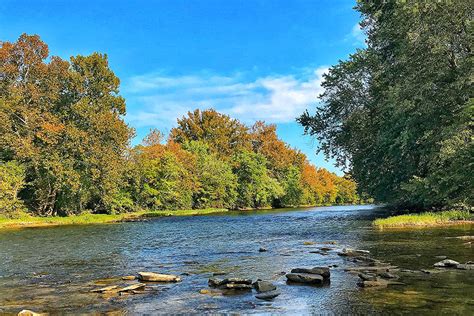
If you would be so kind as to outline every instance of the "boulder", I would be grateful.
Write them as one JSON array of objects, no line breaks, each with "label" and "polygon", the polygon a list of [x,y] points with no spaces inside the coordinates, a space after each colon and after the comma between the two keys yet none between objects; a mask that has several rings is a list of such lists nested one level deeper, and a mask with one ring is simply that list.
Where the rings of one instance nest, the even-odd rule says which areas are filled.
[{"label": "boulder", "polygon": [[322,277],[326,279],[330,278],[330,269],[327,267],[315,267],[311,268],[296,268],[291,270],[291,273],[297,273],[314,274],[324,276]]},{"label": "boulder", "polygon": [[302,273],[290,273],[286,274],[288,281],[300,283],[317,284],[323,284],[324,280],[323,276],[318,274]]},{"label": "boulder", "polygon": [[266,300],[271,300],[276,297],[280,295],[281,294],[279,290],[272,290],[274,291],[269,291],[256,294],[255,296],[257,299]]},{"label": "boulder", "polygon": [[449,268],[454,268],[458,266],[459,264],[460,263],[450,259],[445,259],[445,260],[440,261],[434,264],[434,267]]},{"label": "boulder", "polygon": [[151,272],[139,272],[139,278],[141,281],[154,282],[180,282],[181,278],[175,275],[160,274]]},{"label": "boulder", "polygon": [[260,293],[265,292],[273,291],[277,289],[277,288],[273,283],[266,281],[262,281],[260,280],[254,283],[254,287],[256,290],[256,291]]}]

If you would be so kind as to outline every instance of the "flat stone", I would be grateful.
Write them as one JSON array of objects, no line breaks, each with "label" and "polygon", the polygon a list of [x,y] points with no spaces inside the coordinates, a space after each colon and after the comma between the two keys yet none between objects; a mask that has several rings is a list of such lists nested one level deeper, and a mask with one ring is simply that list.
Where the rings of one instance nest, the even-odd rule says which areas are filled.
[{"label": "flat stone", "polygon": [[436,259],[438,259],[442,260],[447,259],[447,256],[435,256]]},{"label": "flat stone", "polygon": [[330,277],[330,269],[327,267],[314,267],[312,268],[295,268],[291,270],[291,273],[300,273],[315,274],[323,276],[323,278],[327,279],[328,278]]},{"label": "flat stone", "polygon": [[137,289],[141,289],[145,288],[146,285],[142,283],[136,283],[138,284],[133,284],[131,285],[117,290],[117,292],[125,292],[137,290]]},{"label": "flat stone", "polygon": [[135,280],[136,278],[136,276],[130,275],[128,276],[124,276],[120,279],[125,280]]},{"label": "flat stone", "polygon": [[370,254],[370,251],[366,250],[355,249],[347,248],[343,248],[343,250],[342,251],[337,253],[339,256],[350,256],[348,257],[355,256],[359,256],[362,254]]},{"label": "flat stone", "polygon": [[251,284],[235,283],[227,283],[220,287],[227,289],[240,290],[252,290],[253,286]]},{"label": "flat stone", "polygon": [[255,296],[257,299],[266,300],[271,300],[280,295],[282,293],[278,290],[272,290],[274,291],[269,291],[261,293],[256,294]]},{"label": "flat stone", "polygon": [[389,272],[383,272],[379,274],[379,276],[385,279],[397,279],[398,277],[398,276]]},{"label": "flat stone", "polygon": [[374,274],[370,274],[360,273],[358,274],[359,278],[360,278],[364,281],[375,281],[377,280],[377,276]]},{"label": "flat stone", "polygon": [[94,289],[89,292],[100,293],[109,292],[118,288],[120,286],[116,285],[111,285],[113,286],[102,287],[104,288]]},{"label": "flat stone", "polygon": [[460,263],[450,259],[447,259],[443,260],[434,264],[433,266],[436,267],[450,268],[454,268],[460,264]]},{"label": "flat stone", "polygon": [[160,274],[151,272],[139,272],[139,279],[142,281],[155,282],[180,282],[181,278],[175,275]]},{"label": "flat stone", "polygon": [[384,280],[375,280],[373,281],[369,280],[365,280],[367,281],[362,281],[357,283],[358,286],[361,287],[367,288],[370,287],[370,288],[375,287],[386,287],[388,286],[388,282]]},{"label": "flat stone", "polygon": [[273,283],[266,281],[258,281],[254,283],[254,286],[257,292],[261,293],[262,292],[267,292],[276,290],[277,288]]},{"label": "flat stone", "polygon": [[233,277],[234,278],[227,278],[222,281],[222,284],[234,283],[235,284],[243,284],[250,285],[252,284],[252,280],[250,279],[241,278],[237,278]]},{"label": "flat stone", "polygon": [[299,273],[290,273],[286,274],[286,276],[289,282],[290,281],[299,283],[318,284],[323,284],[324,280],[323,276],[319,275],[319,274]]},{"label": "flat stone", "polygon": [[25,310],[27,309],[21,311],[16,315],[21,316],[40,316],[44,314],[37,313],[33,311],[29,310]]},{"label": "flat stone", "polygon": [[465,263],[467,264],[460,264],[456,266],[457,269],[464,270],[474,270],[474,264],[470,263]]}]

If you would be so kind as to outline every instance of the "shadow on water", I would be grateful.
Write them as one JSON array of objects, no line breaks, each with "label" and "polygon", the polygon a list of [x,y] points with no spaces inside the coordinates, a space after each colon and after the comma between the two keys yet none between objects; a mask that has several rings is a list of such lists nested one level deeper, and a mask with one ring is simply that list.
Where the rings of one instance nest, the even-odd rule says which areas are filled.
[{"label": "shadow on water", "polygon": [[[343,270],[350,262],[336,254],[344,246],[370,250],[374,257],[410,270],[429,269],[440,255],[462,262],[474,260],[471,245],[452,236],[473,235],[473,226],[469,226],[401,231],[377,231],[372,228],[370,221],[385,214],[383,209],[370,206],[338,206],[289,210],[246,211],[196,217],[175,217],[157,218],[150,221],[107,225],[72,226],[4,231],[0,233],[0,313],[14,313],[26,308],[41,312],[98,312],[119,311],[135,314],[146,313],[193,313],[216,312],[263,313],[320,313],[331,312],[337,314],[358,313],[433,313],[468,314],[473,311],[474,271],[449,271],[428,275],[421,272],[403,273],[402,278],[406,285],[375,290],[361,290],[356,285],[358,277]],[[215,272],[244,277],[272,280],[283,293],[271,302],[257,300],[251,292],[237,295],[214,296],[200,294],[198,290],[207,288],[207,279]],[[89,292],[92,288],[118,282],[120,276],[134,274],[142,270],[179,274],[183,279],[182,283],[155,285],[154,290],[145,294],[107,297]],[[283,273],[295,267],[324,266],[338,264],[332,271],[330,284],[322,287],[288,285]],[[265,247],[268,252],[258,252],[259,247]]]}]

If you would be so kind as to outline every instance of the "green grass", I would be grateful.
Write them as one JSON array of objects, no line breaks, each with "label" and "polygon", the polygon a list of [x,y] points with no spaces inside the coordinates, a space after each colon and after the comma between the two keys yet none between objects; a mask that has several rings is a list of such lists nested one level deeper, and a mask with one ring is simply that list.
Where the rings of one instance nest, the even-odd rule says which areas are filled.
[{"label": "green grass", "polygon": [[433,212],[428,212],[416,214],[410,214],[394,216],[382,219],[376,219],[373,223],[374,226],[378,228],[392,228],[415,227],[450,225],[458,222],[473,221],[473,215],[468,211],[461,211],[451,210],[453,211]]},{"label": "green grass", "polygon": [[24,213],[15,218],[0,217],[0,229],[5,228],[38,227],[46,226],[65,225],[99,224],[104,223],[110,223],[117,222],[129,219],[145,218],[150,217],[173,216],[191,216],[204,215],[216,213],[221,213],[227,211],[226,209],[190,209],[192,210],[143,211],[120,214],[94,214],[86,213],[79,215],[74,215],[63,217],[40,217],[34,216]]}]

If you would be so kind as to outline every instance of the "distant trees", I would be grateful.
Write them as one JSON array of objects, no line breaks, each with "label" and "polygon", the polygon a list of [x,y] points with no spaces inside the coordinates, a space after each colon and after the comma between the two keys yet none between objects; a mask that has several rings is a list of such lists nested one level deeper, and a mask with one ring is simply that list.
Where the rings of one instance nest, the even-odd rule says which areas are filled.
[{"label": "distant trees", "polygon": [[119,80],[109,67],[106,55],[95,53],[89,56],[76,56],[67,61],[54,56],[50,57],[47,45],[37,36],[22,34],[16,43],[1,42],[0,51],[0,215],[13,216],[26,208],[35,214],[44,216],[77,214],[86,210],[98,213],[128,212],[139,209],[228,208],[250,208],[357,202],[355,182],[338,177],[324,169],[318,169],[309,164],[304,154],[291,148],[277,137],[275,126],[259,122],[249,127],[237,120],[213,110],[196,110],[179,119],[166,141],[160,132],[153,129],[140,145],[131,147],[129,143],[135,132],[124,123],[125,101],[119,94]]},{"label": "distant trees", "polygon": [[434,208],[451,207],[461,204],[472,206],[474,199],[473,128],[472,73],[472,26],[473,8],[471,0],[453,1],[358,1],[357,8],[363,15],[362,26],[367,35],[368,48],[357,51],[346,60],[332,67],[326,76],[323,85],[325,91],[321,96],[322,103],[315,115],[303,114],[299,120],[308,133],[317,137],[324,153],[329,157],[335,157],[340,166],[345,166],[362,190],[380,201],[404,207],[419,208]]}]

